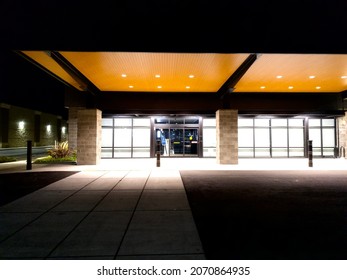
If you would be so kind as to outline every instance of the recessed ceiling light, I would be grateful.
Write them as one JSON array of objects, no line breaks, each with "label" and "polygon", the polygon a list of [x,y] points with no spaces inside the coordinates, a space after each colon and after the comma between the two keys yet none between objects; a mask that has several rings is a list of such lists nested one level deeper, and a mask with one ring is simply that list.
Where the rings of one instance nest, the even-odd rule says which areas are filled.
[{"label": "recessed ceiling light", "polygon": [[283,78],[283,76],[281,75],[277,75],[276,78],[279,79]]},{"label": "recessed ceiling light", "polygon": [[129,85],[129,88],[134,88],[134,86],[133,85]]},{"label": "recessed ceiling light", "polygon": [[340,77],[343,79],[346,79],[347,77],[346,75]]},{"label": "recessed ceiling light", "polygon": [[190,76],[189,74],[189,78],[194,78],[195,76],[191,74]]},{"label": "recessed ceiling light", "polygon": [[315,77],[316,76],[313,75],[309,76],[309,79],[314,79]]},{"label": "recessed ceiling light", "polygon": [[160,78],[160,76],[161,75],[157,74],[156,73],[155,78]]},{"label": "recessed ceiling light", "polygon": [[263,89],[267,88],[264,86],[259,87],[262,89]]},{"label": "recessed ceiling light", "polygon": [[186,89],[190,89],[190,86],[186,86]]},{"label": "recessed ceiling light", "polygon": [[316,86],[317,91],[318,89],[322,89],[321,88],[320,86]]},{"label": "recessed ceiling light", "polygon": [[158,89],[161,89],[163,87],[161,86],[157,86]]},{"label": "recessed ceiling light", "polygon": [[289,86],[288,89],[293,89],[294,87],[293,86]]},{"label": "recessed ceiling light", "polygon": [[120,75],[124,78],[128,76],[126,74],[122,74]]}]

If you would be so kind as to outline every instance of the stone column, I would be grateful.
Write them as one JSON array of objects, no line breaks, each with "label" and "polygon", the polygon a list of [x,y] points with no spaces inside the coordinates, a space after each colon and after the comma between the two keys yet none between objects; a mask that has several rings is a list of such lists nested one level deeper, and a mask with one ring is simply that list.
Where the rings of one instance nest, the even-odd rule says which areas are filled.
[{"label": "stone column", "polygon": [[343,117],[337,118],[338,134],[338,142],[339,151],[343,152],[344,151],[345,151],[345,155],[341,154],[341,157],[343,157],[347,158],[346,152],[347,146],[347,112],[345,112],[345,116]]},{"label": "stone column", "polygon": [[102,112],[97,109],[84,109],[78,111],[77,118],[78,119],[77,124],[78,128],[77,135],[77,163],[80,165],[96,165],[99,163],[101,156],[101,149],[102,119]]},{"label": "stone column", "polygon": [[78,130],[77,125],[78,115],[78,111],[84,109],[83,107],[71,107],[69,108],[68,123],[68,138],[69,148],[74,149],[72,150],[77,150],[77,132]]},{"label": "stone column", "polygon": [[216,140],[216,144],[217,156],[216,154],[217,163],[222,164],[238,164],[238,111],[229,109],[221,109],[216,112],[216,134],[217,138]]}]

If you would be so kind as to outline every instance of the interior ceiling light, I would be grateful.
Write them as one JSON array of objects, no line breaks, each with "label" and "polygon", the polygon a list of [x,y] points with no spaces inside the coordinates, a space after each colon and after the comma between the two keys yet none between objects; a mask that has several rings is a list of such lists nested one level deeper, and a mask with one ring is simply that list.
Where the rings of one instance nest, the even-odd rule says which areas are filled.
[{"label": "interior ceiling light", "polygon": [[134,86],[133,85],[129,85],[129,88],[134,88]]},{"label": "interior ceiling light", "polygon": [[189,78],[194,78],[195,76],[191,74],[190,76],[189,74]]},{"label": "interior ceiling light", "polygon": [[347,77],[346,75],[340,77],[343,79],[346,79]]},{"label": "interior ceiling light", "polygon": [[308,77],[311,79],[314,79],[315,77],[316,76],[312,75]]},{"label": "interior ceiling light", "polygon": [[320,86],[316,86],[317,91],[318,89],[322,89],[321,88]]},{"label": "interior ceiling light", "polygon": [[294,87],[293,86],[289,86],[288,89],[293,89]]},{"label": "interior ceiling light", "polygon": [[122,74],[120,75],[124,78],[128,76],[126,74]]},{"label": "interior ceiling light", "polygon": [[158,89],[161,89],[163,87],[161,86],[157,86]]},{"label": "interior ceiling light", "polygon": [[190,86],[186,86],[186,89],[190,89]]},{"label": "interior ceiling light", "polygon": [[264,86],[259,87],[262,89],[263,89],[267,88]]},{"label": "interior ceiling light", "polygon": [[160,78],[160,76],[161,75],[157,74],[156,73],[155,78]]},{"label": "interior ceiling light", "polygon": [[279,79],[283,78],[283,76],[281,75],[277,75],[276,78]]}]

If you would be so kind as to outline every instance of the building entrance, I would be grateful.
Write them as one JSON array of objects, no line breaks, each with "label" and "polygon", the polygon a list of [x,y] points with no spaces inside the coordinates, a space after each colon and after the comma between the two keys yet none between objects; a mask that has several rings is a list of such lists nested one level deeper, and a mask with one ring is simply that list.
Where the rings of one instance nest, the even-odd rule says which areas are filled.
[{"label": "building entrance", "polygon": [[198,117],[192,118],[156,118],[154,122],[154,127],[156,146],[155,152],[160,151],[161,155],[167,157],[198,157],[202,156],[201,147],[200,148],[201,138],[199,132],[201,131],[199,126],[200,122]]}]

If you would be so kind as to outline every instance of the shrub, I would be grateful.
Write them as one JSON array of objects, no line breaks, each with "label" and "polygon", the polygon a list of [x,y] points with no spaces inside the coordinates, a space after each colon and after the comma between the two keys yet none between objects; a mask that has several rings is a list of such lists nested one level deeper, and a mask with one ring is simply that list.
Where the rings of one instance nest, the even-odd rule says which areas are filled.
[{"label": "shrub", "polygon": [[7,156],[0,156],[0,163],[11,162],[13,162],[17,160],[16,158]]},{"label": "shrub", "polygon": [[69,150],[68,141],[64,141],[64,142],[57,143],[53,149],[48,150],[48,155],[52,157],[53,158],[64,158],[68,157],[73,154],[73,152],[70,148]]}]

